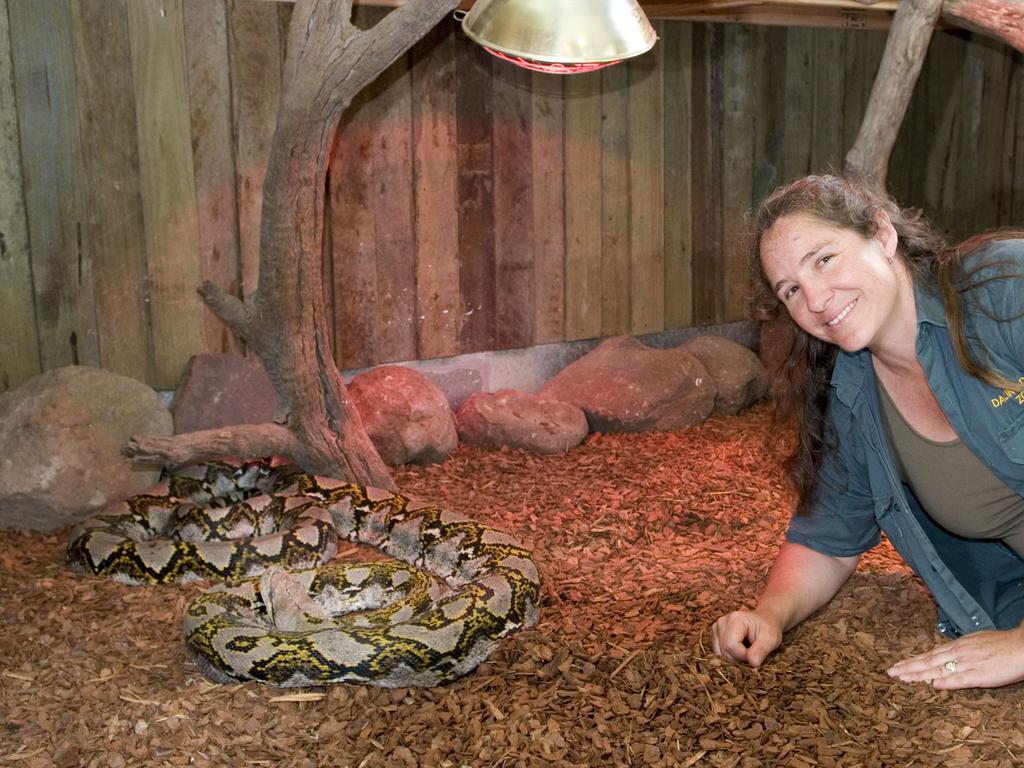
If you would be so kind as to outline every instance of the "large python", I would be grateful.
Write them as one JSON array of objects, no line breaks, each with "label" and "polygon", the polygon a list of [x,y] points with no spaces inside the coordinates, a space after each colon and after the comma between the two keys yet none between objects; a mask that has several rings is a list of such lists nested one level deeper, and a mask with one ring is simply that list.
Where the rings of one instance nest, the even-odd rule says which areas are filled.
[{"label": "large python", "polygon": [[[232,580],[205,591],[188,605],[184,620],[185,640],[201,672],[217,682],[252,679],[288,687],[351,681],[391,687],[437,685],[472,671],[506,635],[538,621],[540,599],[539,572],[528,551],[512,537],[464,517],[390,493],[258,462],[240,466],[208,464],[200,475],[172,477],[166,486],[129,500],[121,510],[110,510],[73,529],[67,553],[73,567],[135,583],[212,578]],[[313,570],[287,570],[332,558],[340,537],[374,546],[404,563],[332,564]],[[207,510],[207,504],[229,505]],[[263,571],[260,578],[242,578]]]}]

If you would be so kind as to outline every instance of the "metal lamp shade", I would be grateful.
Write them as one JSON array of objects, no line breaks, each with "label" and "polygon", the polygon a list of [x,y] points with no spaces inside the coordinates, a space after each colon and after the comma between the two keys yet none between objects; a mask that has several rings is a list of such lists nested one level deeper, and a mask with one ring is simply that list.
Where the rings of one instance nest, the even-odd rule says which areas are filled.
[{"label": "metal lamp shade", "polygon": [[656,33],[636,0],[477,0],[463,20],[462,26],[467,36],[484,47],[512,57],[520,57],[534,61],[566,64],[612,62],[641,54],[652,48],[657,39]]}]

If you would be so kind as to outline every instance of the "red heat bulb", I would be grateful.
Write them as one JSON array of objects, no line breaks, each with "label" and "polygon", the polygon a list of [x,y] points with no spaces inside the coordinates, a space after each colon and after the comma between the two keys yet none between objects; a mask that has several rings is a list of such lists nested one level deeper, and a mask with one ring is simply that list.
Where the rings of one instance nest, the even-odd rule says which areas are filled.
[{"label": "red heat bulb", "polygon": [[528,70],[554,74],[569,75],[590,72],[619,63],[621,60],[587,63],[573,63],[543,62],[516,56],[511,56],[488,47],[483,46],[489,53],[501,59]]}]

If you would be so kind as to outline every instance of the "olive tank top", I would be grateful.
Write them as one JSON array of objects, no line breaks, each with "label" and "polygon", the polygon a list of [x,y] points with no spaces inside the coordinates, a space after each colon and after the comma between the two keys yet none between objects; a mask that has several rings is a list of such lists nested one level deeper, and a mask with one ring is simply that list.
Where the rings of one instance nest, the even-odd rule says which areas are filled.
[{"label": "olive tank top", "polygon": [[906,421],[893,402],[882,384],[878,381],[883,414],[888,438],[893,449],[902,478],[911,488],[924,509],[932,519],[952,533],[968,538],[985,539],[999,538],[1024,558],[1024,497],[1016,493],[995,476],[959,439],[948,442],[937,442],[920,435]]}]

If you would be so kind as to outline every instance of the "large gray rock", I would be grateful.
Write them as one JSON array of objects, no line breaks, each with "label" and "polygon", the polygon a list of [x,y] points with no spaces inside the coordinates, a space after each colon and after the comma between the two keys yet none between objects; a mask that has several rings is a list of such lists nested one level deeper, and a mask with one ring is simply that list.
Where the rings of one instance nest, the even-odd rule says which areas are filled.
[{"label": "large gray rock", "polygon": [[715,382],[698,359],[681,348],[657,349],[646,346],[633,337],[619,336],[604,341],[594,350],[565,368],[545,385],[541,392],[542,396],[578,405],[586,415],[592,431],[613,432],[680,429],[700,423],[713,411],[716,394]]},{"label": "large gray rock", "polygon": [[456,415],[460,439],[465,443],[523,448],[540,454],[563,453],[583,441],[589,430],[586,416],[580,408],[568,403],[510,389],[502,389],[494,393],[476,393],[463,403]]},{"label": "large gray rock", "polygon": [[277,394],[269,377],[259,361],[232,354],[200,354],[193,356],[176,390],[171,407],[175,433],[185,433],[241,424],[272,422],[277,406]]},{"label": "large gray rock", "polygon": [[51,530],[85,519],[104,506],[143,491],[158,480],[160,467],[135,465],[120,452],[132,435],[165,436],[172,434],[172,417],[155,391],[140,382],[95,368],[72,366],[49,371],[0,396],[0,512],[0,527]]},{"label": "large gray rock", "polygon": [[369,370],[354,377],[348,386],[349,395],[359,412],[369,436],[385,463],[394,466],[409,463],[427,464],[443,461],[459,443],[453,414],[445,396],[437,386],[421,373],[401,366],[386,365]]},{"label": "large gray rock", "polygon": [[742,345],[721,336],[700,336],[684,343],[681,348],[698,358],[714,380],[717,388],[715,411],[730,415],[739,413],[758,401],[764,399],[769,394],[769,378],[765,367],[754,352]]}]

